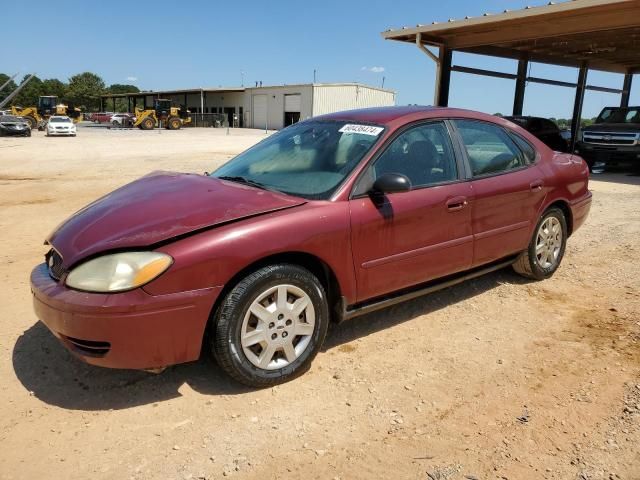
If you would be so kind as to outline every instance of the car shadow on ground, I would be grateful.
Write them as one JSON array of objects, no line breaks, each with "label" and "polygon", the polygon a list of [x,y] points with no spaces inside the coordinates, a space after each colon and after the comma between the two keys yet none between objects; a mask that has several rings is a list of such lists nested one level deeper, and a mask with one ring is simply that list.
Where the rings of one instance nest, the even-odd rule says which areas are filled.
[{"label": "car shadow on ground", "polygon": [[[209,355],[203,354],[199,361],[172,367],[157,375],[140,371],[107,369],[88,365],[73,357],[54,337],[42,323],[37,322],[19,337],[13,349],[12,361],[16,377],[30,393],[45,403],[67,409],[92,411],[97,410],[124,409],[146,404],[164,401],[181,396],[179,389],[185,384],[203,395],[239,395],[252,390],[229,379],[216,365]],[[505,269],[447,289],[389,308],[331,326],[322,351],[327,351],[359,338],[374,334],[420,316],[428,314],[478,295],[504,283],[515,284],[525,284],[526,280]]]},{"label": "car shadow on ground", "polygon": [[592,173],[589,180],[602,182],[640,186],[640,173],[632,171],[628,171],[620,169],[610,168],[601,173]]}]

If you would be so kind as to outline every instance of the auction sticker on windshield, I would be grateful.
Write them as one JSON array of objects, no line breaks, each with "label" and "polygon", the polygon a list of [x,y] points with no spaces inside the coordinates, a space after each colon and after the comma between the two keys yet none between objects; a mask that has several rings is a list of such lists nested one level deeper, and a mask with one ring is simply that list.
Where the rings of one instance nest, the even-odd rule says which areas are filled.
[{"label": "auction sticker on windshield", "polygon": [[374,136],[378,136],[384,129],[383,127],[379,127],[367,125],[350,124],[346,124],[338,131],[341,133],[354,133],[367,135]]}]

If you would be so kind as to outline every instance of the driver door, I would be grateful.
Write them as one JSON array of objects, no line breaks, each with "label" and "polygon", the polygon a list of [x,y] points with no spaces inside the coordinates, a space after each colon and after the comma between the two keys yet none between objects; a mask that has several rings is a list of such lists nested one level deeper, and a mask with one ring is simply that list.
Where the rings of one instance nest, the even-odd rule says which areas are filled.
[{"label": "driver door", "polygon": [[[362,301],[470,268],[473,254],[473,239],[471,225],[472,190],[469,182],[461,181],[462,177],[447,126],[444,122],[438,121],[412,126],[398,135],[370,165],[358,183],[350,203],[352,247],[357,281],[358,301]],[[375,179],[386,173],[400,173],[411,180],[412,189],[407,192],[389,194],[375,199],[368,193]]]}]

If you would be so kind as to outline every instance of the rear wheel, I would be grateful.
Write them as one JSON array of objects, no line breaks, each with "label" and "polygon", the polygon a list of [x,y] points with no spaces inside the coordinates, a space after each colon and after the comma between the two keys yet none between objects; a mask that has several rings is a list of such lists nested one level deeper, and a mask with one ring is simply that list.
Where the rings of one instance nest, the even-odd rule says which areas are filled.
[{"label": "rear wheel", "polygon": [[117,120],[113,120],[112,122],[112,126],[114,127],[118,127],[119,125],[118,121]]},{"label": "rear wheel", "polygon": [[217,362],[224,371],[238,381],[251,387],[263,387],[279,384],[295,378],[307,370],[323,343],[328,325],[328,309],[324,289],[317,278],[307,270],[296,265],[280,264],[262,268],[244,278],[227,294],[214,317],[212,349]]},{"label": "rear wheel", "polygon": [[143,119],[139,126],[142,130],[152,130],[155,126],[155,121],[150,117],[146,117],[148,118]]},{"label": "rear wheel", "polygon": [[559,266],[564,255],[568,233],[566,221],[564,214],[559,208],[554,207],[547,210],[537,223],[533,237],[526,251],[522,252],[513,265],[514,270],[525,277],[540,280],[551,277]]}]

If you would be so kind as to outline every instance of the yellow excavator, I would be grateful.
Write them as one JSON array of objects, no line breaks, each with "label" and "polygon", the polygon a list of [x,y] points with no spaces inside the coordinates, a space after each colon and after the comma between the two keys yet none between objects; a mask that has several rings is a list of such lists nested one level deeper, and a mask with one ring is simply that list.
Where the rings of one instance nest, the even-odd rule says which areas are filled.
[{"label": "yellow excavator", "polygon": [[70,105],[66,105],[58,102],[58,96],[40,96],[38,100],[38,107],[27,107],[11,106],[11,111],[13,115],[24,117],[30,125],[31,129],[37,128],[42,129],[50,116],[57,115],[65,115],[70,117],[74,123],[78,123],[82,118],[82,114],[81,110]]},{"label": "yellow excavator", "polygon": [[171,100],[165,99],[155,99],[153,109],[143,109],[135,108],[136,121],[134,123],[135,126],[143,130],[151,130],[158,126],[163,126],[167,129],[172,130],[178,130],[184,125],[190,123],[189,111],[180,107],[175,107],[171,105]]}]

